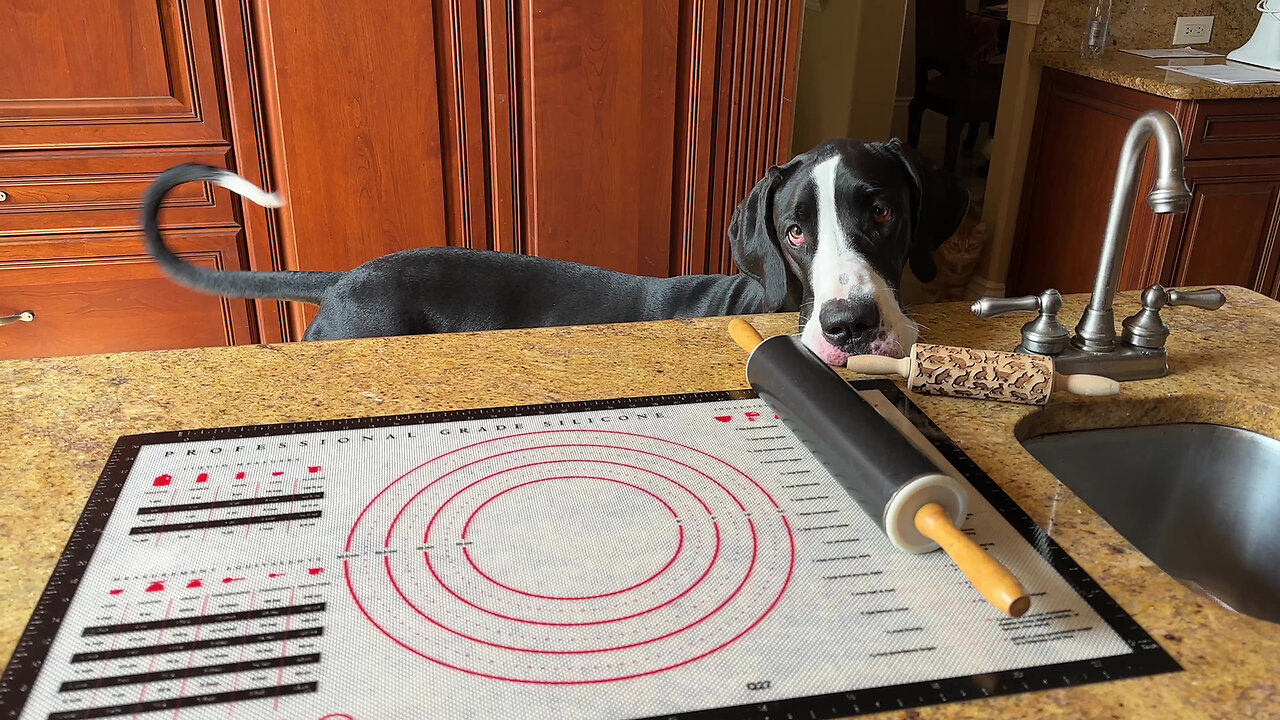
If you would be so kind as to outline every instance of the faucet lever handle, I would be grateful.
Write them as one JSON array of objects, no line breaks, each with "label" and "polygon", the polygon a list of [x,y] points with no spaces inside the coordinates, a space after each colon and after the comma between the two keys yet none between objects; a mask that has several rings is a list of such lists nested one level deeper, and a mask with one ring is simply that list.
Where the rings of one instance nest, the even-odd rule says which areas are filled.
[{"label": "faucet lever handle", "polygon": [[1226,300],[1225,295],[1216,288],[1188,291],[1168,290],[1161,285],[1157,284],[1146,289],[1142,296],[1142,309],[1123,321],[1122,341],[1137,347],[1153,350],[1162,349],[1169,334],[1169,329],[1160,316],[1160,310],[1166,306],[1171,307],[1185,305],[1211,310],[1215,310],[1223,306]]},{"label": "faucet lever handle", "polygon": [[977,317],[985,319],[997,317],[1016,312],[1039,312],[1041,308],[1040,296],[1031,295],[1025,296],[1008,298],[992,297],[983,297],[975,301],[971,306],[971,310]]},{"label": "faucet lever handle", "polygon": [[1172,307],[1182,305],[1191,306],[1209,310],[1217,310],[1225,304],[1226,297],[1219,289],[1213,288],[1187,291],[1173,290],[1167,291],[1168,299],[1168,306]]},{"label": "faucet lever handle", "polygon": [[973,303],[970,310],[980,318],[991,318],[1015,312],[1038,312],[1039,316],[1022,327],[1022,348],[1033,353],[1047,355],[1057,355],[1066,349],[1070,334],[1068,328],[1059,321],[1058,314],[1062,307],[1062,297],[1056,289],[1049,289],[1037,295],[1008,298],[983,297]]}]

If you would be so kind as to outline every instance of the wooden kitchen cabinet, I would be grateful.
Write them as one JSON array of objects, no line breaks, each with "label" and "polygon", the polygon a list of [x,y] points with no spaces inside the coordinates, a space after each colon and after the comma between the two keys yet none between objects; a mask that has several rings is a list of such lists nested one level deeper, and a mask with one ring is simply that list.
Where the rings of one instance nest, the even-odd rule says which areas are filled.
[{"label": "wooden kitchen cabinet", "polygon": [[[13,0],[0,15],[0,60],[7,69],[0,91],[0,316],[32,311],[36,320],[0,327],[0,358],[234,344],[269,338],[258,331],[251,304],[186,291],[163,276],[144,251],[137,223],[142,192],[155,175],[174,164],[196,162],[234,168],[234,155],[227,134],[213,0]],[[182,187],[161,218],[181,255],[210,267],[247,268],[245,238],[231,193],[210,186]]]},{"label": "wooden kitchen cabinet", "polygon": [[0,62],[22,69],[0,85],[0,317],[40,306],[36,322],[0,327],[0,356],[13,357],[276,341],[299,337],[311,313],[296,303],[225,300],[189,292],[166,280],[142,252],[137,219],[141,192],[158,172],[185,161],[224,166],[286,197],[286,207],[268,212],[216,188],[188,186],[176,190],[160,219],[194,260],[227,268],[345,270],[383,254],[416,247],[450,245],[556,257],[649,276],[733,271],[725,235],[733,208],[769,166],[788,157],[802,2],[798,0],[477,0],[394,0],[373,5],[295,0],[15,0],[0,18]]},{"label": "wooden kitchen cabinet", "polygon": [[1134,119],[1150,108],[1166,109],[1177,119],[1183,133],[1186,180],[1194,195],[1187,214],[1156,216],[1144,201],[1153,177],[1154,140],[1142,170],[1120,283],[1121,290],[1138,290],[1157,282],[1168,285],[1239,285],[1279,298],[1277,233],[1280,229],[1280,99],[1234,100],[1173,100],[1048,68],[1043,75],[1007,289],[1009,295],[1034,294],[1051,287],[1067,294],[1092,290],[1123,137]]}]

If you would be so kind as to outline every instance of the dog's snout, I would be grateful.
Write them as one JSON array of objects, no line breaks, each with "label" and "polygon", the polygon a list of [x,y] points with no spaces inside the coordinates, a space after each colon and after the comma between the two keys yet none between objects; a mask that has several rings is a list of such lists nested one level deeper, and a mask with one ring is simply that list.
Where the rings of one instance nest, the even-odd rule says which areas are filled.
[{"label": "dog's snout", "polygon": [[877,305],[873,299],[837,299],[825,303],[820,312],[819,320],[824,336],[829,343],[838,348],[846,347],[855,342],[868,340],[878,332],[880,321],[880,315]]}]

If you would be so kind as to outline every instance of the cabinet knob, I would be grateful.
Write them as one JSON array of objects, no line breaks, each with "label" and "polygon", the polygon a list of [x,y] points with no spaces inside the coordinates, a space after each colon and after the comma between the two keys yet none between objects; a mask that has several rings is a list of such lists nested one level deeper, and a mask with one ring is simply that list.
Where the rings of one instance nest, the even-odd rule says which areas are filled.
[{"label": "cabinet knob", "polygon": [[0,190],[0,202],[2,202],[6,201],[8,197],[6,192],[2,190]]},{"label": "cabinet knob", "polygon": [[34,314],[29,311],[22,311],[22,312],[6,317],[0,317],[0,326],[11,324],[17,322],[32,322],[35,318]]}]

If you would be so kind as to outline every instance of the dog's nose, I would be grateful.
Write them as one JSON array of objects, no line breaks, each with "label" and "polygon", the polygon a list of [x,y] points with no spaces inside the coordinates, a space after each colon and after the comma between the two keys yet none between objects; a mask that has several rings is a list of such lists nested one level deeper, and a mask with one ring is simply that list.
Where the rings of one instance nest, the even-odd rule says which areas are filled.
[{"label": "dog's nose", "polygon": [[880,321],[879,311],[874,299],[839,299],[824,303],[819,316],[819,320],[825,339],[837,348],[843,348],[852,342],[866,338],[869,334],[874,335],[878,330]]}]

